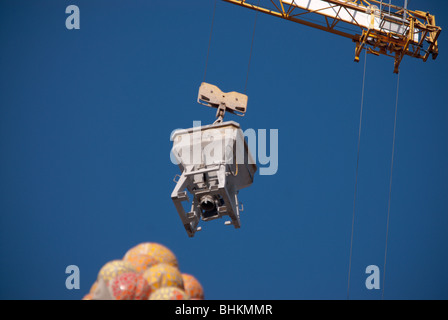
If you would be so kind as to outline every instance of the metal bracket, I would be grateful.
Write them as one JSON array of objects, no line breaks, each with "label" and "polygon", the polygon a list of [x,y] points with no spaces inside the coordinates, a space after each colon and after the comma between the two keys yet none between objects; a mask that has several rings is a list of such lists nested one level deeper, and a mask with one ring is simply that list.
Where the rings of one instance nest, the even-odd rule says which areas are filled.
[{"label": "metal bracket", "polygon": [[216,115],[217,121],[216,119],[215,123],[221,123],[226,111],[239,116],[244,116],[246,112],[248,99],[247,95],[242,94],[237,92],[228,92],[226,93],[222,91],[216,86],[203,82],[199,89],[197,102],[200,104],[218,109]]}]

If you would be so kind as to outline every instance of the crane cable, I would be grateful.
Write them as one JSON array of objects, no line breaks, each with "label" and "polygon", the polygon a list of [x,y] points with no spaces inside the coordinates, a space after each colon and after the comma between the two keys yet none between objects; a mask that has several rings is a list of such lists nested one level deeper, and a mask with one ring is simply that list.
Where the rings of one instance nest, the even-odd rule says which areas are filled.
[{"label": "crane cable", "polygon": [[[213,32],[214,23],[216,10],[217,0],[215,0],[214,3],[210,32],[206,57],[204,73],[203,78],[203,82],[205,82],[207,72],[209,56]],[[256,10],[255,15],[253,31],[252,35],[250,51],[249,55],[248,66],[246,76],[244,91],[244,94],[246,94],[247,90],[248,81],[250,68],[253,49],[254,40],[258,14],[258,10]],[[259,5],[261,0],[258,0],[258,7]]]},{"label": "crane cable", "polygon": [[[397,119],[399,95],[400,76],[400,72],[398,72],[397,81],[397,85],[395,105],[394,123],[392,147],[390,174],[387,215],[385,247],[383,271],[382,290],[382,301],[384,299],[386,268],[387,258],[388,240],[390,216],[391,199],[394,163],[396,132]],[[355,184],[353,208],[350,245],[349,264],[348,277],[347,300],[349,299],[350,287],[351,265],[352,259],[354,227],[356,207],[356,199],[358,178],[359,160],[360,146],[362,123],[362,119],[364,100],[366,67],[367,57],[367,50],[365,56],[363,76],[362,93],[360,112],[359,131],[358,137],[357,158],[355,180]]]},{"label": "crane cable", "polygon": [[[205,82],[207,72],[210,50],[214,24],[216,9],[217,0],[215,0],[214,3],[210,32],[207,51],[206,59],[203,78],[203,82]],[[258,11],[256,10],[255,14],[254,25],[251,42],[248,65],[246,76],[244,92],[246,95],[249,76],[250,67],[253,49],[257,19],[258,15]],[[238,165],[235,161],[236,166],[235,173],[231,171],[231,172],[233,176],[237,176],[238,174]],[[261,0],[258,0],[258,7],[259,5]]]},{"label": "crane cable", "polygon": [[206,74],[207,72],[208,62],[210,50],[212,36],[214,23],[216,8],[216,6],[217,0],[214,1],[214,6],[213,10],[211,26],[209,38],[207,53],[206,58],[204,74],[203,78],[203,82],[205,82]]},{"label": "crane cable", "polygon": [[[249,57],[248,66],[245,85],[244,94],[246,94],[250,68],[251,60],[252,56],[253,46],[255,34],[256,27],[258,14],[258,10],[256,10],[255,13],[254,25],[251,43],[250,53]],[[257,3],[258,8],[260,5],[260,1],[262,0],[258,0],[258,5]]]},{"label": "crane cable", "polygon": [[353,208],[352,221],[351,230],[350,247],[349,262],[348,277],[347,296],[347,300],[349,300],[350,286],[351,269],[352,255],[353,244],[354,226],[355,219],[356,199],[357,192],[358,176],[359,163],[360,147],[361,135],[362,125],[363,107],[364,103],[365,81],[366,70],[367,58],[367,49],[365,52],[364,67],[363,76],[361,102],[360,110],[359,131],[358,135],[357,156],[356,166],[355,181],[354,195]]},{"label": "crane cable", "polygon": [[383,273],[382,296],[382,300],[384,300],[384,290],[385,286],[386,266],[387,257],[388,239],[389,227],[390,213],[391,199],[392,185],[393,169],[394,161],[396,130],[397,115],[398,105],[399,90],[400,78],[400,71],[397,78],[397,84],[396,101],[395,106],[394,127],[393,134],[392,153],[391,157],[390,180],[389,186],[388,207],[387,215],[386,232],[385,249],[384,260]]}]

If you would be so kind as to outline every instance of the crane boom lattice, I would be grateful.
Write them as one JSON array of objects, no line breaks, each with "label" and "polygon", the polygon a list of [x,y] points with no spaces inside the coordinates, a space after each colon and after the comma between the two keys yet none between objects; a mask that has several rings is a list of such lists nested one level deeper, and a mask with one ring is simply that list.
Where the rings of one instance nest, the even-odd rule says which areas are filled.
[{"label": "crane boom lattice", "polygon": [[421,59],[426,62],[429,56],[436,60],[438,53],[438,44],[437,40],[442,29],[436,25],[435,16],[425,12],[408,10],[406,0],[404,7],[402,7],[376,0],[266,0],[267,5],[261,6],[259,0],[222,0],[227,2],[325,31],[351,39],[355,42],[355,61],[359,62],[359,56],[363,49],[375,55],[386,55],[394,58],[394,73],[398,73],[400,63],[405,55]]}]

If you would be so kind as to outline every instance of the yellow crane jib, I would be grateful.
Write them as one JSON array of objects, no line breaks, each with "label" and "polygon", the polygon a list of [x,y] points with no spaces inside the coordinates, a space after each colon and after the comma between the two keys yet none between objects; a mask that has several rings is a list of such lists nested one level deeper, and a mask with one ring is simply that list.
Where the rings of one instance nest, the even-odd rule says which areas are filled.
[{"label": "yellow crane jib", "polygon": [[403,8],[380,0],[278,0],[264,1],[264,6],[259,6],[260,0],[222,0],[224,1],[298,23],[352,39],[355,43],[355,62],[359,61],[360,52],[364,49],[373,54],[394,57],[394,73],[398,73],[400,63],[405,55],[427,61],[429,56],[436,60],[438,53],[438,38],[441,32],[441,27],[437,26],[435,16],[423,11],[413,11],[408,9],[406,0]]}]

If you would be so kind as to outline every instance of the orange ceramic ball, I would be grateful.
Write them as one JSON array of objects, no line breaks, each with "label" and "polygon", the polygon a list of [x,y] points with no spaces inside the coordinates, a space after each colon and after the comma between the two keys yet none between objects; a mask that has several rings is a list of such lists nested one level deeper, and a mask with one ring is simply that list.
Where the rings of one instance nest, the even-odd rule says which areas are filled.
[{"label": "orange ceramic ball", "polygon": [[96,280],[92,285],[89,292],[90,293],[96,292],[95,291],[98,285],[98,283]]},{"label": "orange ceramic ball", "polygon": [[93,294],[91,293],[89,293],[85,295],[82,299],[83,300],[93,300]]},{"label": "orange ceramic ball", "polygon": [[121,274],[127,272],[135,272],[135,270],[132,265],[128,262],[121,260],[112,260],[105,264],[100,270],[98,275],[98,279],[101,278],[106,281],[106,283]]},{"label": "orange ceramic ball", "polygon": [[193,276],[189,274],[183,273],[182,276],[183,279],[185,292],[189,295],[191,299],[198,300],[203,300],[204,298],[204,293],[203,288],[197,279]]},{"label": "orange ceramic ball", "polygon": [[179,270],[171,265],[162,263],[160,263],[146,270],[143,274],[143,276],[153,291],[160,288],[165,287],[175,287],[184,290],[183,278]]},{"label": "orange ceramic ball", "polygon": [[147,300],[151,292],[151,288],[143,277],[141,273],[127,272],[121,274],[112,280],[110,285],[110,289],[113,297],[117,300]]},{"label": "orange ceramic ball", "polygon": [[164,287],[158,289],[150,295],[149,300],[189,300],[189,297],[187,293],[181,289],[174,287]]},{"label": "orange ceramic ball", "polygon": [[132,265],[137,272],[142,272],[159,262],[155,257],[150,255],[138,253],[136,252],[131,252],[122,259]]},{"label": "orange ceramic ball", "polygon": [[135,284],[136,283],[135,289],[134,300],[147,300],[152,292],[152,290],[145,278],[144,279],[143,274],[139,273],[140,274],[136,274]]},{"label": "orange ceramic ball", "polygon": [[175,267],[178,267],[178,262],[176,257],[173,252],[166,247],[160,244],[156,243],[149,242],[145,242],[137,245],[127,251],[123,259],[126,260],[130,258],[130,256],[137,254],[147,255],[153,257],[157,263],[162,263],[169,264]]},{"label": "orange ceramic ball", "polygon": [[136,273],[132,272],[124,272],[119,275],[110,281],[110,289],[113,297],[117,300],[133,300],[135,294],[136,286]]}]

